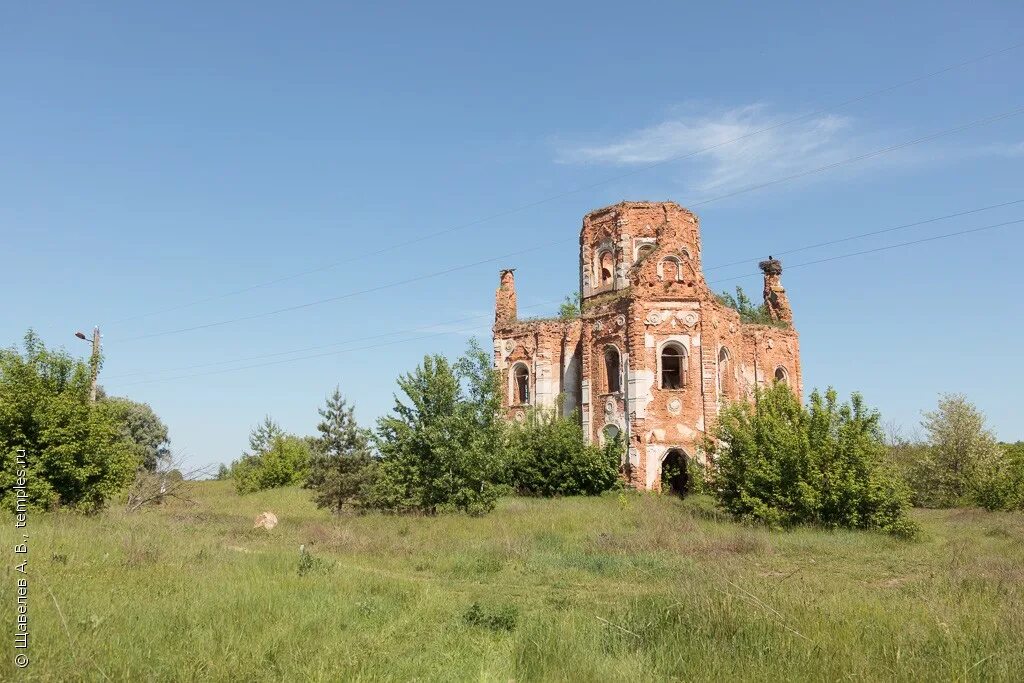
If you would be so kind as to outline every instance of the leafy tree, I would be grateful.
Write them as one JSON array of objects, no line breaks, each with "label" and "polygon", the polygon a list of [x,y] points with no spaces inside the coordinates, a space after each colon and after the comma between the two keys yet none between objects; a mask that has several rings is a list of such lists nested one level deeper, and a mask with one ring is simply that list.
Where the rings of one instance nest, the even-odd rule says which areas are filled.
[{"label": "leafy tree", "polygon": [[317,427],[319,436],[311,463],[307,485],[316,491],[315,500],[318,506],[339,511],[347,504],[354,503],[369,483],[373,465],[367,432],[359,428],[354,416],[353,408],[347,404],[340,391],[340,387],[336,387],[332,395],[327,398],[326,405],[318,411],[322,419]]},{"label": "leafy tree", "polygon": [[726,406],[707,449],[714,457],[714,490],[721,506],[738,518],[756,520],[777,528],[807,523],[833,528],[880,529],[903,535],[917,534],[916,525],[907,518],[908,493],[902,481],[884,467],[885,447],[879,425],[879,413],[866,408],[861,397],[854,393],[849,404],[839,404],[835,390],[811,394],[809,407],[802,407],[787,385],[778,382],[769,389],[758,390],[754,406],[744,401]]},{"label": "leafy tree", "polygon": [[229,467],[223,463],[220,463],[216,475],[216,480],[228,480],[231,476],[231,471]]},{"label": "leafy tree", "polygon": [[511,425],[508,431],[508,452],[507,483],[521,494],[542,496],[595,495],[611,489],[617,486],[622,445],[620,438],[612,441],[604,448],[585,443],[583,431],[577,415],[563,418],[552,411],[536,409],[531,411],[523,422]]},{"label": "leafy tree", "polygon": [[974,502],[990,510],[1024,510],[1024,441],[1019,441],[1013,444],[1000,444],[1000,451],[997,456],[983,461],[979,469],[977,480],[974,486]]},{"label": "leafy tree", "polygon": [[264,451],[246,455],[233,464],[231,474],[237,491],[242,494],[301,483],[306,478],[311,457],[311,449],[308,441],[302,437],[286,434],[274,435]]},{"label": "leafy tree", "polygon": [[139,462],[137,449],[125,439],[116,411],[106,402],[90,402],[90,367],[63,351],[51,351],[31,329],[24,338],[24,352],[13,348],[0,350],[0,489],[0,501],[7,508],[13,507],[15,500],[15,484],[19,467],[16,460],[18,449],[25,449],[27,462],[26,481],[28,506],[35,508],[46,508],[58,504],[89,510],[97,509],[131,482]]},{"label": "leafy tree", "polygon": [[581,310],[581,294],[578,290],[567,296],[559,308],[559,317],[563,320],[571,320],[580,316]]},{"label": "leafy tree", "polygon": [[152,472],[156,471],[159,463],[170,457],[168,429],[148,404],[121,397],[110,397],[102,400],[121,426],[121,431],[126,441],[133,445],[138,459],[146,470]]},{"label": "leafy tree", "polygon": [[927,507],[948,507],[974,502],[974,494],[983,472],[988,472],[990,476],[999,469],[998,461],[1001,452],[994,435],[987,426],[984,414],[961,394],[945,394],[940,397],[936,410],[924,413],[922,426],[925,431],[927,447],[910,471],[910,481],[915,493],[916,502]]},{"label": "leafy tree", "polygon": [[500,469],[501,427],[497,409],[500,405],[496,375],[485,352],[473,341],[465,355],[454,365],[441,355],[427,355],[417,369],[397,379],[405,399],[396,396],[392,414],[379,419],[375,440],[382,459],[366,502],[369,506],[396,511],[419,511],[432,514],[449,509],[479,514],[493,509],[498,491],[495,483]]}]

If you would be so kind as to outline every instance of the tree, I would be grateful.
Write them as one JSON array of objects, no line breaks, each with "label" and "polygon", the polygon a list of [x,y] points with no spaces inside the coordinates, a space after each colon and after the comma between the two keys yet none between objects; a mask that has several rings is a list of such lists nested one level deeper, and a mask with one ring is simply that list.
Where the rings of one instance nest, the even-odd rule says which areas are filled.
[{"label": "tree", "polygon": [[927,448],[911,469],[910,479],[918,504],[930,507],[948,507],[971,502],[983,470],[991,470],[1001,453],[994,435],[987,426],[984,414],[960,394],[945,394],[940,396],[936,410],[924,413],[923,426]]},{"label": "tree", "polygon": [[[124,436],[116,411],[106,402],[90,402],[90,367],[63,351],[50,351],[31,329],[24,338],[24,352],[13,348],[0,350],[0,494],[0,503],[9,508],[15,505],[15,484],[20,469],[26,469],[27,505],[33,508],[46,508],[58,504],[94,511],[130,483],[139,464],[138,451]],[[18,449],[24,449],[27,466],[23,468],[18,462]]]},{"label": "tree", "polygon": [[581,310],[581,294],[578,290],[567,296],[559,308],[559,317],[563,320],[571,320],[580,316]]},{"label": "tree", "polygon": [[349,406],[341,395],[340,387],[336,387],[332,395],[327,398],[325,406],[318,411],[322,419],[317,427],[319,435],[311,462],[307,485],[316,491],[315,500],[318,506],[340,512],[346,504],[354,504],[369,482],[373,465],[367,432],[359,428],[355,420],[353,407]]},{"label": "tree", "polygon": [[807,523],[833,528],[880,529],[899,534],[914,535],[918,529],[906,516],[910,496],[903,482],[884,466],[885,449],[877,411],[868,410],[859,394],[853,394],[850,403],[839,404],[835,390],[811,394],[809,408],[802,407],[787,385],[778,382],[769,389],[758,389],[754,406],[744,401],[725,407],[711,441],[705,445],[714,459],[713,488],[721,506],[738,518],[756,520],[777,528]]},{"label": "tree", "polygon": [[997,456],[983,462],[979,470],[978,479],[974,487],[974,501],[979,505],[991,510],[1024,510],[1024,442],[1019,441],[1013,444],[1000,444],[1000,451]]},{"label": "tree", "polygon": [[257,453],[247,454],[233,464],[231,474],[237,490],[241,495],[267,489],[293,485],[303,482],[307,475],[311,454],[309,442],[304,438],[288,434],[278,434],[273,436],[264,450]]},{"label": "tree", "polygon": [[125,440],[134,447],[137,457],[147,471],[154,472],[158,469],[158,464],[170,457],[170,441],[168,437],[168,429],[148,404],[121,397],[102,398],[119,424]]},{"label": "tree", "polygon": [[508,436],[508,483],[521,494],[542,496],[595,495],[614,488],[618,482],[622,440],[614,439],[603,448],[586,443],[578,415],[567,417],[559,416],[553,411],[537,409],[530,411],[524,421],[510,426]]},{"label": "tree", "polygon": [[788,327],[787,324],[773,318],[766,304],[755,305],[739,285],[735,290],[735,298],[731,293],[724,291],[715,296],[719,303],[735,310],[739,313],[742,322],[767,325],[778,327]]},{"label": "tree", "polygon": [[249,438],[249,454],[258,454],[266,451],[277,437],[284,435],[282,428],[268,415],[257,425],[251,430]]},{"label": "tree", "polygon": [[428,355],[414,371],[398,378],[398,385],[406,398],[396,396],[392,414],[379,419],[375,440],[382,458],[367,501],[370,506],[397,511],[420,511],[432,514],[446,510],[458,510],[478,514],[492,509],[498,492],[495,482],[500,468],[501,428],[497,409],[500,405],[496,375],[487,356],[474,340],[465,355],[454,366],[441,355]]}]

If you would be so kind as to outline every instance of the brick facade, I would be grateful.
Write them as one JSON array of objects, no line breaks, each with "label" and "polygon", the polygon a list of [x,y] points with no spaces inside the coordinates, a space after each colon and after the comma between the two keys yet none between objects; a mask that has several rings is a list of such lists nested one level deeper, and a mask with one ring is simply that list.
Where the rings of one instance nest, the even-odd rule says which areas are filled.
[{"label": "brick facade", "polygon": [[674,203],[623,202],[585,215],[580,236],[581,317],[571,320],[517,320],[513,270],[502,271],[496,298],[493,356],[504,387],[503,404],[509,419],[523,419],[529,405],[557,409],[568,416],[578,409],[586,440],[602,444],[615,433],[624,436],[623,474],[634,487],[659,490],[663,463],[668,456],[701,459],[700,442],[715,420],[722,401],[752,400],[755,386],[785,380],[800,396],[802,388],[798,335],[792,325],[792,312],[781,281],[782,263],[770,258],[760,264],[764,275],[764,297],[769,313],[781,326],[742,323],[738,311],[721,304],[707,285],[702,270],[698,216]]}]

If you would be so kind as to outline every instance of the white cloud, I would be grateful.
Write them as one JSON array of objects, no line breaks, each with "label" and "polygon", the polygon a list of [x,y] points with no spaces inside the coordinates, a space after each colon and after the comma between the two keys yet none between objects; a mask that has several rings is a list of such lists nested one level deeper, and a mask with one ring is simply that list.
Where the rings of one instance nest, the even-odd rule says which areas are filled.
[{"label": "white cloud", "polygon": [[623,166],[652,164],[680,158],[680,167],[687,170],[687,183],[692,191],[702,194],[734,189],[810,170],[854,156],[869,149],[854,133],[852,119],[833,115],[813,115],[788,124],[800,115],[771,114],[764,105],[749,105],[728,110],[678,117],[628,133],[618,139],[599,144],[563,146],[558,150],[558,161],[565,163],[594,163]]}]

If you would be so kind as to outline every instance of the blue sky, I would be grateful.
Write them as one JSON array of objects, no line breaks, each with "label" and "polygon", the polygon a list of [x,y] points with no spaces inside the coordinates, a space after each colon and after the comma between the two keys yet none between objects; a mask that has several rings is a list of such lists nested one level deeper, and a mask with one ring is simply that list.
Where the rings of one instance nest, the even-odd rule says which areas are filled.
[{"label": "blue sky", "polygon": [[[242,453],[250,427],[269,413],[289,430],[312,434],[323,397],[338,383],[366,424],[390,408],[395,379],[431,351],[456,355],[474,332],[487,341],[498,267],[515,265],[522,313],[548,314],[578,283],[576,238],[583,213],[622,200],[678,200],[702,217],[705,267],[748,261],[707,272],[715,287],[761,291],[756,269],[757,258],[808,244],[1024,198],[1024,115],[1013,116],[818,173],[721,199],[735,190],[798,174],[1023,107],[1024,48],[1011,50],[835,110],[834,104],[1023,42],[1024,6],[1010,2],[601,4],[372,4],[344,9],[339,3],[39,3],[8,7],[1,23],[0,220],[4,259],[0,339],[9,345],[33,326],[49,344],[88,354],[72,332],[101,324],[107,357],[102,382],[110,392],[149,402],[170,426],[173,445],[194,465],[232,460]],[[791,270],[783,275],[801,335],[806,385],[858,391],[909,435],[941,391],[963,392],[986,412],[1000,439],[1022,439],[1023,223]],[[783,257],[787,265],[1023,218],[1024,203]],[[546,247],[400,286],[350,293],[550,244]],[[800,117],[797,121],[700,154],[694,152]],[[334,301],[271,315],[262,313],[334,297]],[[240,318],[245,320],[172,334],[166,332]],[[230,296],[223,294],[281,278],[286,280]]]}]

